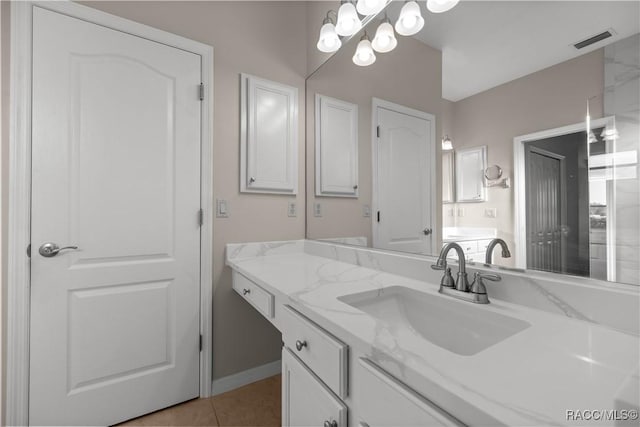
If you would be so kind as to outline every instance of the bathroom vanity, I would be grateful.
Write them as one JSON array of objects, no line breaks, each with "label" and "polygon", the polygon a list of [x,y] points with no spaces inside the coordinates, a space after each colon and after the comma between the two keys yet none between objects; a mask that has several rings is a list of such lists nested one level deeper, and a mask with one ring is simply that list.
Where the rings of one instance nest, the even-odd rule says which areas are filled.
[{"label": "bathroom vanity", "polygon": [[[491,304],[479,305],[438,294],[439,272],[430,269],[433,258],[338,245],[326,242],[301,240],[297,241],[227,245],[226,262],[233,270],[233,289],[282,333],[282,417],[284,426],[317,425],[328,427],[355,426],[476,425],[546,425],[583,424],[583,420],[571,420],[567,410],[615,409],[620,417],[638,410],[639,371],[639,338],[633,322],[621,323],[612,312],[598,312],[593,303],[603,290],[594,289],[591,297],[577,297],[570,303],[560,297],[567,287],[577,286],[570,281],[554,283],[552,292],[543,278],[532,279],[523,274],[499,271],[503,283],[487,285]],[[627,289],[606,289],[609,298],[638,304],[638,293]],[[506,287],[521,288],[520,296],[530,294],[526,304],[512,302]],[[469,272],[480,271],[472,265]]]}]

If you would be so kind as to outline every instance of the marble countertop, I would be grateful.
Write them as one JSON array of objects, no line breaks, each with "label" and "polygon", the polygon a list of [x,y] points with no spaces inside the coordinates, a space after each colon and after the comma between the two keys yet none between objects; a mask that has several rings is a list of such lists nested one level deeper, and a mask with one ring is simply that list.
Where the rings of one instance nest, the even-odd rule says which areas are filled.
[{"label": "marble countertop", "polygon": [[[567,411],[628,409],[638,407],[640,344],[638,336],[581,320],[573,319],[498,300],[480,308],[526,321],[531,326],[473,356],[462,356],[446,350],[421,337],[409,327],[381,321],[339,300],[342,296],[373,290],[383,293],[391,286],[404,286],[430,295],[434,298],[451,298],[438,294],[438,285],[305,253],[303,246],[283,251],[242,251],[230,244],[227,248],[227,265],[271,292],[341,339],[362,351],[379,365],[468,425],[585,425],[585,420],[567,421]],[[587,425],[602,425],[592,421]]]}]

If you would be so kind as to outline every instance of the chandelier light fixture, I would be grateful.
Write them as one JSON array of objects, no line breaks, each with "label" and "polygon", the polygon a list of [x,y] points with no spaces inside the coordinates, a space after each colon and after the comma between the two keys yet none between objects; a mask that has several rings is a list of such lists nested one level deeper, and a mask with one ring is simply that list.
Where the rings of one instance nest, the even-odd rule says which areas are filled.
[{"label": "chandelier light fixture", "polygon": [[441,13],[446,12],[450,10],[458,4],[459,0],[427,0],[426,4],[429,11],[433,13]]},{"label": "chandelier light fixture", "polygon": [[343,0],[338,12],[337,16],[336,31],[338,35],[348,37],[357,33],[362,27],[362,23],[358,16],[355,6],[350,1]]},{"label": "chandelier light fixture", "polygon": [[359,66],[367,66],[372,64],[376,61],[376,57],[372,47],[372,45],[370,40],[365,30],[365,32],[359,42],[355,53],[352,59],[355,64]]},{"label": "chandelier light fixture", "polygon": [[326,18],[324,19],[319,38],[317,45],[318,50],[325,53],[331,53],[337,51],[341,47],[342,43],[339,36],[336,31],[336,28],[330,15],[333,11],[334,15],[336,11],[330,10],[327,14]]},{"label": "chandelier light fixture", "polygon": [[[362,29],[363,23],[359,16],[368,17],[379,14],[392,0],[342,0],[337,13],[331,9],[325,17],[321,28],[317,45],[318,50],[325,53],[334,53],[342,47],[342,38],[354,36]],[[372,42],[366,32],[361,38],[352,60],[356,65],[365,66],[373,64],[376,60],[375,52],[386,53],[394,50],[398,43],[395,33],[405,36],[412,36],[416,34],[424,27],[425,21],[422,15],[419,4],[414,0],[406,0],[400,11],[399,17],[394,26],[386,15],[379,25]],[[442,13],[450,10],[458,4],[459,0],[426,0],[426,8],[433,13]],[[332,13],[336,15],[335,20],[330,16]],[[443,147],[446,140],[443,139]]]},{"label": "chandelier light fixture", "polygon": [[382,11],[387,4],[387,0],[358,0],[356,6],[357,11],[359,14],[364,16],[375,15]]},{"label": "chandelier light fixture", "polygon": [[386,53],[392,51],[397,45],[397,39],[396,39],[393,27],[389,18],[385,16],[381,23],[378,27],[376,33],[372,42],[372,48],[377,52],[382,53]]},{"label": "chandelier light fixture", "polygon": [[403,36],[412,36],[419,32],[424,27],[424,18],[422,17],[418,3],[412,0],[413,1],[407,1],[403,6],[401,10],[400,15],[395,25],[395,29],[397,33]]}]

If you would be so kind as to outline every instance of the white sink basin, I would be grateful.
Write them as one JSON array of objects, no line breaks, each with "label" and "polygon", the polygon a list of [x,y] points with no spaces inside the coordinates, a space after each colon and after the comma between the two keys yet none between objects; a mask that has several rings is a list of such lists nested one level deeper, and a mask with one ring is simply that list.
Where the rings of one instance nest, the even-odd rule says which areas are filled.
[{"label": "white sink basin", "polygon": [[400,286],[391,286],[383,289],[348,295],[338,298],[343,302],[374,317],[393,327],[407,327],[419,336],[440,347],[457,354],[467,356],[476,354],[531,326],[527,322],[491,311],[468,302],[460,301],[437,295],[431,295]]}]

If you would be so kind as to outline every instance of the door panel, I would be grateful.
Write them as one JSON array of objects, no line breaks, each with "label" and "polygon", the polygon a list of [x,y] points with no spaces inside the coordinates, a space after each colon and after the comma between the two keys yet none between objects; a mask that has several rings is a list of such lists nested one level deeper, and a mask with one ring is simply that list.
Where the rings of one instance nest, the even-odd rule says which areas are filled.
[{"label": "door panel", "polygon": [[431,129],[432,123],[428,120],[378,107],[378,124],[380,128],[380,135],[378,139],[378,160],[377,169],[379,222],[377,223],[378,239],[374,246],[379,248],[420,253],[430,253],[433,234],[424,235],[423,229],[432,228],[431,207],[431,176],[429,166],[429,156],[432,152]]},{"label": "door panel", "polygon": [[[37,7],[33,19],[32,227],[30,405],[30,423],[41,425],[109,425],[199,396],[199,280],[200,234],[197,214],[200,207],[200,103],[197,90],[201,80],[201,58],[197,55]],[[45,242],[78,246],[78,250],[66,250],[51,258],[40,255],[37,248]]]}]

